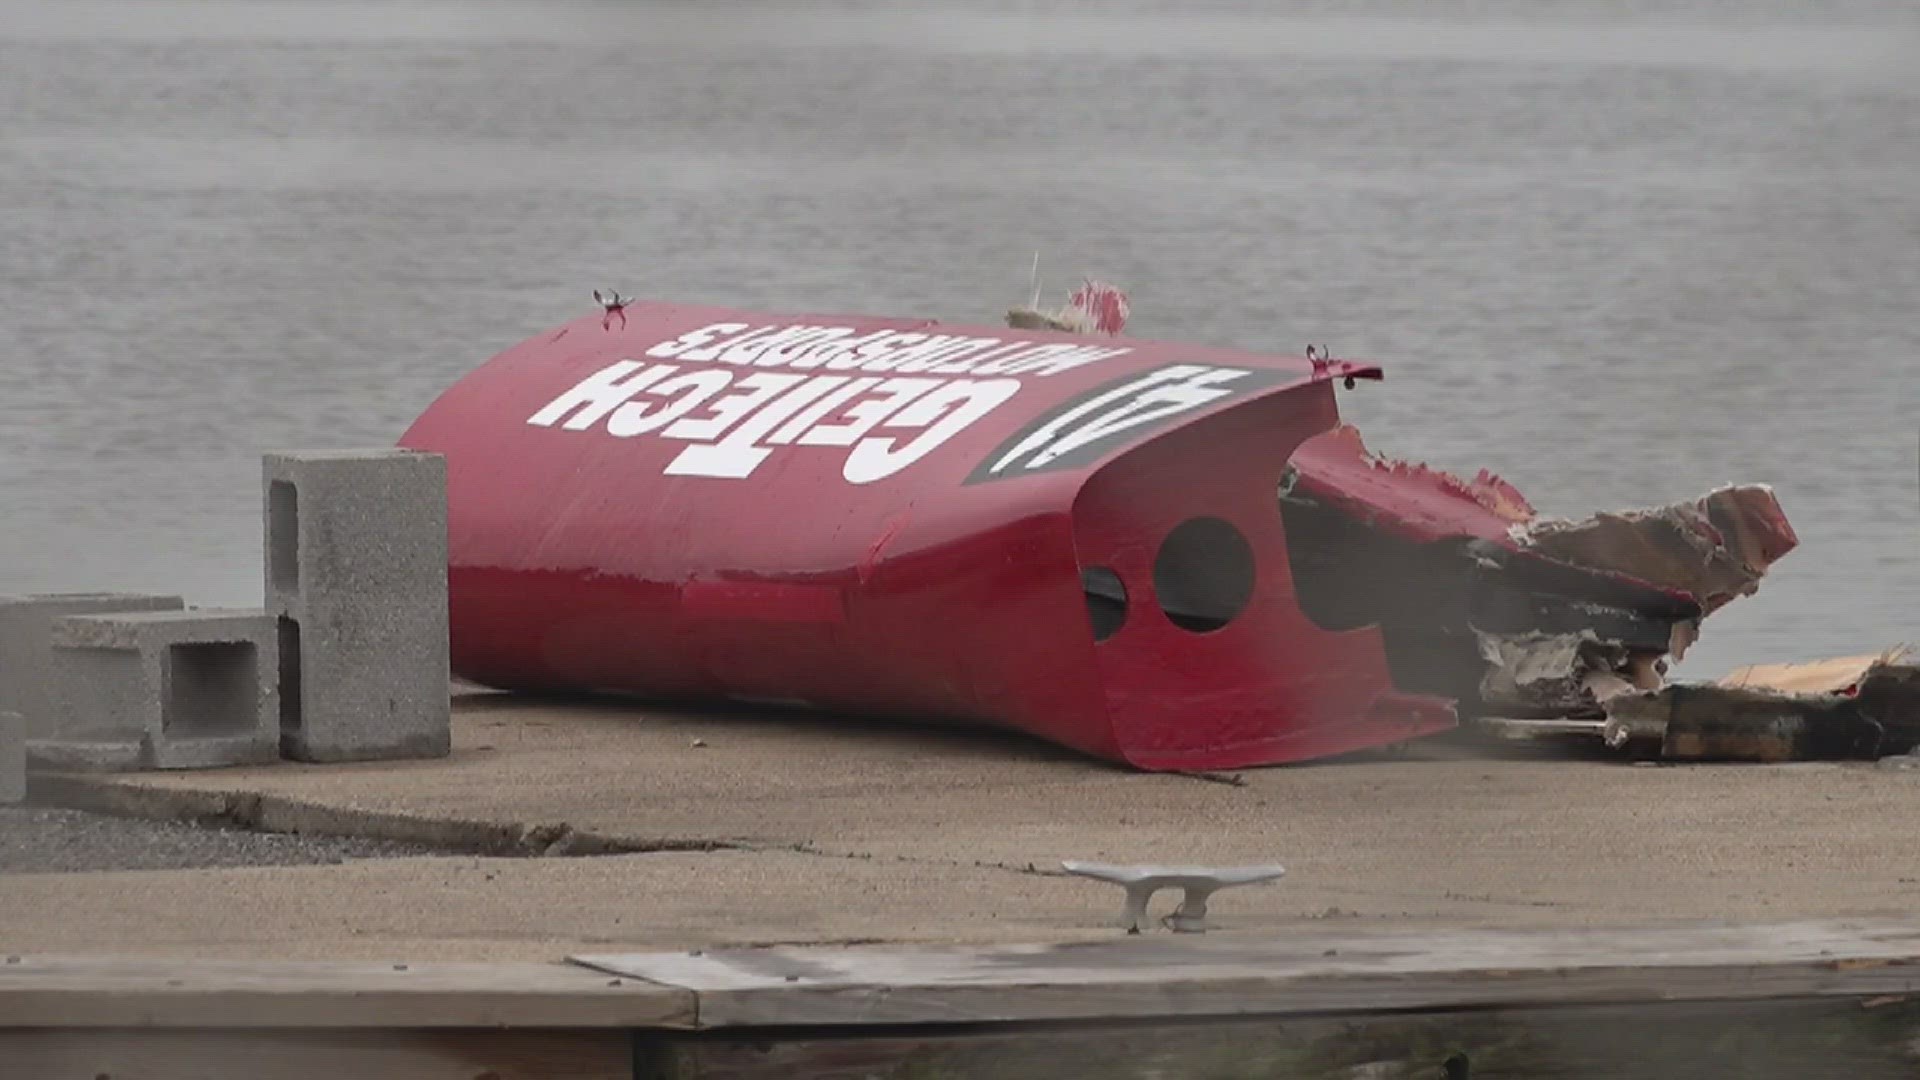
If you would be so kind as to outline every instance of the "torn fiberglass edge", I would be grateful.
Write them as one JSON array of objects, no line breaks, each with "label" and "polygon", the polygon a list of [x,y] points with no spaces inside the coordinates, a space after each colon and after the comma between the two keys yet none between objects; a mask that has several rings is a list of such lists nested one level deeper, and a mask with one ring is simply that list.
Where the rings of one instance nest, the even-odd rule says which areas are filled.
[{"label": "torn fiberglass edge", "polygon": [[1421,465],[1371,455],[1353,427],[1343,425],[1305,442],[1295,453],[1278,491],[1296,587],[1303,609],[1324,629],[1380,626],[1397,687],[1454,698],[1463,717],[1602,717],[1606,700],[1623,693],[1659,688],[1669,656],[1678,661],[1697,635],[1701,618],[1738,596],[1751,594],[1768,567],[1798,543],[1770,490],[1762,486],[1724,487],[1695,500],[1571,521],[1541,517],[1514,487],[1484,470],[1470,481]]},{"label": "torn fiberglass edge", "polygon": [[[1682,659],[1707,615],[1756,590],[1763,575],[1799,542],[1771,489],[1763,485],[1723,486],[1697,499],[1571,520],[1540,517],[1513,486],[1484,471],[1469,481],[1420,465],[1375,458],[1352,428],[1342,426],[1302,444],[1279,488],[1300,604],[1323,628],[1381,627],[1396,687],[1454,698],[1462,720],[1504,718],[1500,731],[1510,736],[1537,719],[1529,737],[1550,740],[1583,735],[1630,754],[1671,760],[1768,762],[1872,758],[1920,753],[1920,669],[1904,646],[1862,657],[1741,668],[1716,684],[1666,684],[1667,658]],[[1566,721],[1592,721],[1592,726],[1570,731]]]}]

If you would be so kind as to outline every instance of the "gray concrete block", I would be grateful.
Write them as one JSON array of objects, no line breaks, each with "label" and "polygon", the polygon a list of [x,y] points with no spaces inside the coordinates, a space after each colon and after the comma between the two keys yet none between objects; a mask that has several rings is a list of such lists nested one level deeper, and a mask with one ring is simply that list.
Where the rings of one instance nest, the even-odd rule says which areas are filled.
[{"label": "gray concrete block", "polygon": [[282,753],[307,762],[445,757],[449,748],[446,462],[442,455],[387,448],[374,449],[267,453],[263,460],[263,506],[266,522],[265,592],[268,610],[277,615],[282,689]]},{"label": "gray concrete block", "polygon": [[24,718],[18,713],[0,712],[0,805],[23,802],[26,792],[26,739]]},{"label": "gray concrete block", "polygon": [[56,737],[32,742],[32,758],[44,767],[191,769],[267,762],[279,759],[279,708],[276,618],[264,609],[224,610],[194,609],[64,617],[52,626],[51,694],[58,719]]},{"label": "gray concrete block", "polygon": [[47,692],[48,671],[52,662],[51,627],[56,620],[71,615],[185,609],[184,600],[178,596],[124,593],[76,593],[0,597],[0,711],[15,712],[24,718],[28,740],[55,736],[56,716]]}]

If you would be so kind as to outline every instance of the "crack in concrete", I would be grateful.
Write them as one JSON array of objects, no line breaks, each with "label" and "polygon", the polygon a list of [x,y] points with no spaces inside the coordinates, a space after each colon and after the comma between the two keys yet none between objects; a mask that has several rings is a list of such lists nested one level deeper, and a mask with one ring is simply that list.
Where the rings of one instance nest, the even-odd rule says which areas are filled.
[{"label": "crack in concrete", "polygon": [[420,845],[444,854],[510,858],[557,858],[669,852],[701,852],[754,849],[754,845],[711,838],[631,838],[579,829],[566,822],[495,822],[419,816],[397,812],[337,807],[256,793],[138,787],[72,775],[36,776],[33,797],[37,803],[128,817],[271,834],[315,835],[398,841]]},{"label": "crack in concrete", "polygon": [[71,774],[45,774],[35,778],[34,798],[43,804],[129,817],[272,834],[312,835],[384,840],[415,844],[448,855],[512,858],[557,858],[664,853],[777,852],[846,860],[880,860],[917,865],[963,867],[1043,877],[1065,877],[1064,871],[1043,869],[1032,862],[1018,864],[984,860],[942,859],[822,849],[807,841],[784,842],[704,837],[634,837],[579,829],[566,822],[493,822],[341,807],[258,793],[148,787]]}]

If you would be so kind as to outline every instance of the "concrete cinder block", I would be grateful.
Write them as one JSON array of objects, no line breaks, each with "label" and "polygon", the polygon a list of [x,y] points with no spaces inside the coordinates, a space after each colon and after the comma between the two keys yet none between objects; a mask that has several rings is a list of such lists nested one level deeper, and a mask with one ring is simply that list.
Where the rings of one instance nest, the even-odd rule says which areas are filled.
[{"label": "concrete cinder block", "polygon": [[29,740],[56,736],[56,716],[47,688],[52,657],[51,630],[56,620],[73,615],[185,609],[184,599],[179,596],[127,593],[75,593],[0,597],[0,710],[21,714]]},{"label": "concrete cinder block", "polygon": [[0,806],[24,801],[26,791],[26,739],[24,718],[18,713],[0,711]]},{"label": "concrete cinder block", "polygon": [[443,455],[384,449],[270,453],[263,457],[267,609],[277,616],[282,685],[282,753],[289,758],[318,762],[443,757],[450,751],[446,463]]},{"label": "concrete cinder block", "polygon": [[110,769],[190,769],[270,762],[279,758],[279,716],[276,619],[264,609],[194,610],[67,616],[52,626],[51,694],[58,717],[58,735],[29,745],[35,765],[53,768]]}]

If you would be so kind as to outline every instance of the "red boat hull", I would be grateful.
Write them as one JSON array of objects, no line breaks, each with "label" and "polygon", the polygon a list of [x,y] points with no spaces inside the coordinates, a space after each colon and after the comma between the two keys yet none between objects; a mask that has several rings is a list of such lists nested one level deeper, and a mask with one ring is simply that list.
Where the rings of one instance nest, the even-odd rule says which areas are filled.
[{"label": "red boat hull", "polygon": [[792,703],[835,712],[949,719],[1013,728],[1107,759],[1149,769],[1206,769],[1303,760],[1402,740],[1454,725],[1448,701],[1394,691],[1378,629],[1324,632],[1296,604],[1275,491],[1295,447],[1338,424],[1334,385],[1377,369],[1148,342],[870,318],[777,316],[668,305],[635,305],[574,323],[503,353],[451,387],[402,435],[401,445],[447,456],[453,671],[480,684],[531,690],[610,690],[677,699]]}]

